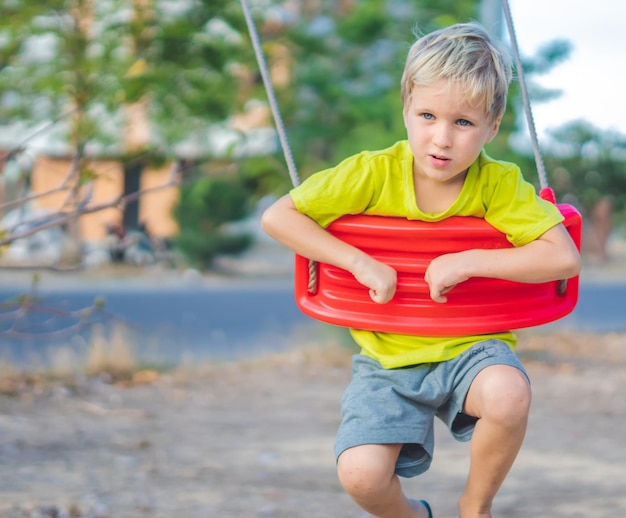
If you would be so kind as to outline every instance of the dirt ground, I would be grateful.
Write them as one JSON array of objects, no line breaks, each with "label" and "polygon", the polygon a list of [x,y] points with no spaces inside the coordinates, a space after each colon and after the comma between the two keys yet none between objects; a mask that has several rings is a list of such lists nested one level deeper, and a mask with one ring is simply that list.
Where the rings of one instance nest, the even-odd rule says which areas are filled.
[{"label": "dirt ground", "polygon": [[[353,518],[361,515],[336,482],[332,446],[338,420],[339,398],[349,379],[349,349],[335,344],[310,343],[290,353],[223,365],[186,365],[167,373],[139,372],[131,383],[116,383],[104,378],[76,380],[70,383],[4,376],[0,398],[0,517],[199,518]],[[534,394],[531,420],[525,444],[495,504],[494,517],[574,517],[613,518],[626,516],[626,449],[624,445],[626,418],[626,335],[541,334],[522,332],[518,350],[532,378]],[[428,474],[405,482],[406,491],[416,497],[430,500],[436,518],[455,517],[455,501],[463,485],[468,462],[468,445],[455,442],[439,425],[434,464]]]}]

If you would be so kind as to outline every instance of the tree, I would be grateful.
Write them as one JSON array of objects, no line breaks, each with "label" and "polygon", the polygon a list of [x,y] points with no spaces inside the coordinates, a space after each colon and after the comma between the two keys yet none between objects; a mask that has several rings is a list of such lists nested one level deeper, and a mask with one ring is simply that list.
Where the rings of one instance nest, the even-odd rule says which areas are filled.
[{"label": "tree", "polygon": [[[4,26],[0,26],[7,40],[0,58],[5,65],[0,81],[0,93],[3,97],[2,116],[5,122],[20,121],[37,122],[51,120],[70,109],[77,112],[66,135],[74,148],[83,150],[88,143],[101,153],[122,154],[127,151],[124,141],[119,138],[120,132],[129,123],[126,108],[143,102],[152,139],[143,144],[169,154],[180,154],[176,147],[231,114],[239,99],[237,64],[251,58],[251,52],[242,36],[243,20],[237,5],[227,0],[182,1],[175,4],[153,0],[55,0],[32,7],[30,2],[13,2],[0,8]],[[197,148],[191,152],[195,155],[207,154],[205,149]],[[20,25],[19,30],[8,19]]]},{"label": "tree", "polygon": [[[110,21],[113,13],[121,4],[115,1],[96,4],[89,0],[77,0],[70,2],[55,1],[34,6],[29,2],[13,2],[3,5],[0,16],[5,22],[2,28],[6,39],[4,67],[0,76],[1,111],[3,120],[8,123],[22,123],[27,126],[51,120],[63,121],[62,135],[69,147],[72,165],[64,182],[59,188],[67,193],[67,201],[57,223],[66,225],[77,249],[80,241],[77,207],[83,208],[90,202],[88,185],[92,172],[86,162],[87,146],[99,135],[104,137],[106,126],[98,123],[97,113],[113,106],[112,97],[119,84],[115,80],[121,62],[116,51],[119,44],[119,35]],[[20,146],[9,152],[7,158],[11,158],[23,151]],[[5,229],[4,241],[13,237],[13,229]],[[28,232],[36,233],[38,225],[33,224]],[[34,198],[26,196],[24,204]]]},{"label": "tree", "polygon": [[180,233],[174,239],[176,244],[191,264],[202,269],[209,267],[216,256],[220,254],[241,252],[251,243],[252,237],[246,233],[229,231],[227,224],[242,219],[250,214],[252,208],[250,204],[250,193],[239,176],[231,174],[222,174],[202,177],[195,182],[182,188],[180,199],[174,210],[175,217],[180,223]]},{"label": "tree", "polygon": [[546,159],[546,165],[552,173],[555,191],[560,198],[579,207],[585,220],[585,231],[583,243],[585,250],[592,258],[602,261],[608,259],[607,242],[613,226],[613,216],[616,215],[624,221],[626,214],[626,137],[613,131],[603,131],[584,121],[574,121],[550,132],[553,142],[550,153]]},{"label": "tree", "polygon": [[[94,172],[89,166],[89,159],[96,157],[118,158],[124,162],[127,176],[138,175],[145,166],[154,161],[187,162],[208,160],[206,136],[211,124],[222,120],[243,102],[238,86],[238,64],[252,55],[241,36],[242,16],[237,6],[226,0],[183,1],[175,3],[152,0],[55,0],[35,5],[31,2],[17,0],[0,6],[0,67],[0,120],[7,124],[21,124],[28,128],[50,120],[73,160],[71,169],[59,190],[67,192],[68,201],[57,215],[31,225],[27,233],[32,234],[49,225],[70,225],[78,244],[77,217],[113,205],[126,213],[138,196],[136,192],[127,192],[105,205],[96,208],[90,201],[90,187]],[[5,244],[26,234],[5,228],[0,244]],[[26,146],[23,138],[21,143],[0,159],[3,163],[19,155]],[[34,201],[32,196],[24,196],[10,207]],[[177,183],[181,175],[173,174],[165,186]]]},{"label": "tree", "polygon": [[162,146],[168,155],[181,155],[180,145],[196,144],[185,152],[193,158],[209,156],[206,148],[206,133],[210,124],[222,121],[239,108],[244,100],[240,96],[239,75],[240,67],[252,58],[251,49],[242,36],[244,24],[241,12],[236,3],[226,0],[183,1],[176,4],[168,3],[157,9],[154,0],[141,2],[135,0],[135,16],[131,25],[135,73],[127,77],[125,83],[124,100],[129,103],[145,100],[147,115],[153,131],[154,145]]}]

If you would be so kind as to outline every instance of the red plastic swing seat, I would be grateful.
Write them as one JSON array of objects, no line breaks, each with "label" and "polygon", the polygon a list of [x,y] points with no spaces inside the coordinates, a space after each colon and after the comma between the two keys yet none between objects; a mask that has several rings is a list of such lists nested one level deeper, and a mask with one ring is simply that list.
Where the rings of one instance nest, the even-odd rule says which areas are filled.
[{"label": "red plastic swing seat", "polygon": [[[297,305],[303,313],[323,322],[345,327],[423,336],[456,336],[484,334],[531,327],[554,321],[567,315],[575,308],[578,298],[579,277],[544,283],[530,284],[487,278],[471,278],[446,294],[448,301],[442,304],[430,300],[428,284],[424,280],[425,270],[432,259],[440,255],[475,248],[492,249],[512,247],[505,236],[482,219],[470,217],[454,217],[434,223],[407,220],[403,218],[359,215],[341,217],[327,228],[334,235],[393,267],[397,272],[397,292],[388,304],[378,304],[372,301],[366,287],[356,281],[348,271],[323,263],[315,263],[317,284],[314,290],[309,289],[309,260],[297,254],[295,265],[295,297]],[[557,204],[565,219],[564,224],[579,250],[581,245],[582,219],[578,211],[569,204]]]}]

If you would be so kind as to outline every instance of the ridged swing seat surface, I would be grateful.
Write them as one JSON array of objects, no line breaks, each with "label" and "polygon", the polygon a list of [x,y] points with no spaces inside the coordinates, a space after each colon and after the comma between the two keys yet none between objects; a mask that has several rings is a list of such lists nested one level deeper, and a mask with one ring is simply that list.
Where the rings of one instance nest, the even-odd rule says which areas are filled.
[{"label": "ridged swing seat surface", "polygon": [[[357,215],[340,217],[327,228],[330,233],[394,268],[398,275],[397,291],[392,300],[384,305],[371,301],[368,288],[359,283],[350,273],[332,265],[314,262],[296,254],[294,285],[296,303],[302,312],[318,320],[340,326],[377,331],[428,336],[458,336],[484,334],[537,326],[562,318],[574,309],[578,300],[579,278],[541,283],[523,283],[487,278],[472,278],[456,286],[446,294],[448,301],[442,304],[431,301],[424,275],[430,261],[439,255],[470,249],[492,249],[512,247],[504,235],[480,218],[455,216],[438,222],[423,222],[388,216]],[[242,6],[283,151],[293,183],[297,185],[299,180],[255,27],[245,0],[241,0]],[[555,204],[554,192],[548,187],[522,71],[508,0],[501,0],[511,39],[541,185],[541,197]],[[575,207],[567,204],[557,204],[565,219],[563,223],[579,250],[581,245],[582,217]]]},{"label": "ridged swing seat surface", "polygon": [[[492,227],[484,219],[456,216],[432,224],[391,217],[358,215],[341,217],[327,228],[334,235],[394,268],[398,276],[397,292],[388,304],[378,304],[372,301],[367,288],[360,284],[349,272],[325,263],[315,263],[312,270],[308,259],[296,255],[295,270],[295,301],[303,313],[329,324],[387,332],[428,336],[455,336],[482,334],[538,326],[561,318],[573,311],[578,299],[578,277],[567,280],[532,284],[476,277],[463,282],[446,294],[447,303],[436,303],[430,297],[424,274],[431,260],[440,255],[475,248],[488,249],[507,248],[512,246],[503,234]],[[559,209],[565,218],[564,225],[580,250],[582,222],[579,212],[571,205],[559,204]]]}]

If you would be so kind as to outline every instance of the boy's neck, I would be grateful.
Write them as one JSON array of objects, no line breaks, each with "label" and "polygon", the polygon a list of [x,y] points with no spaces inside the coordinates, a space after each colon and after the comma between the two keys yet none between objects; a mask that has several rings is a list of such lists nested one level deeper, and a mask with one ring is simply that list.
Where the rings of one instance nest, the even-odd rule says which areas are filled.
[{"label": "boy's neck", "polygon": [[417,206],[422,212],[436,214],[442,213],[449,209],[455,202],[458,198],[462,190],[468,171],[455,177],[453,181],[446,183],[436,182],[420,176],[414,172],[413,176],[414,182],[415,198]]}]

